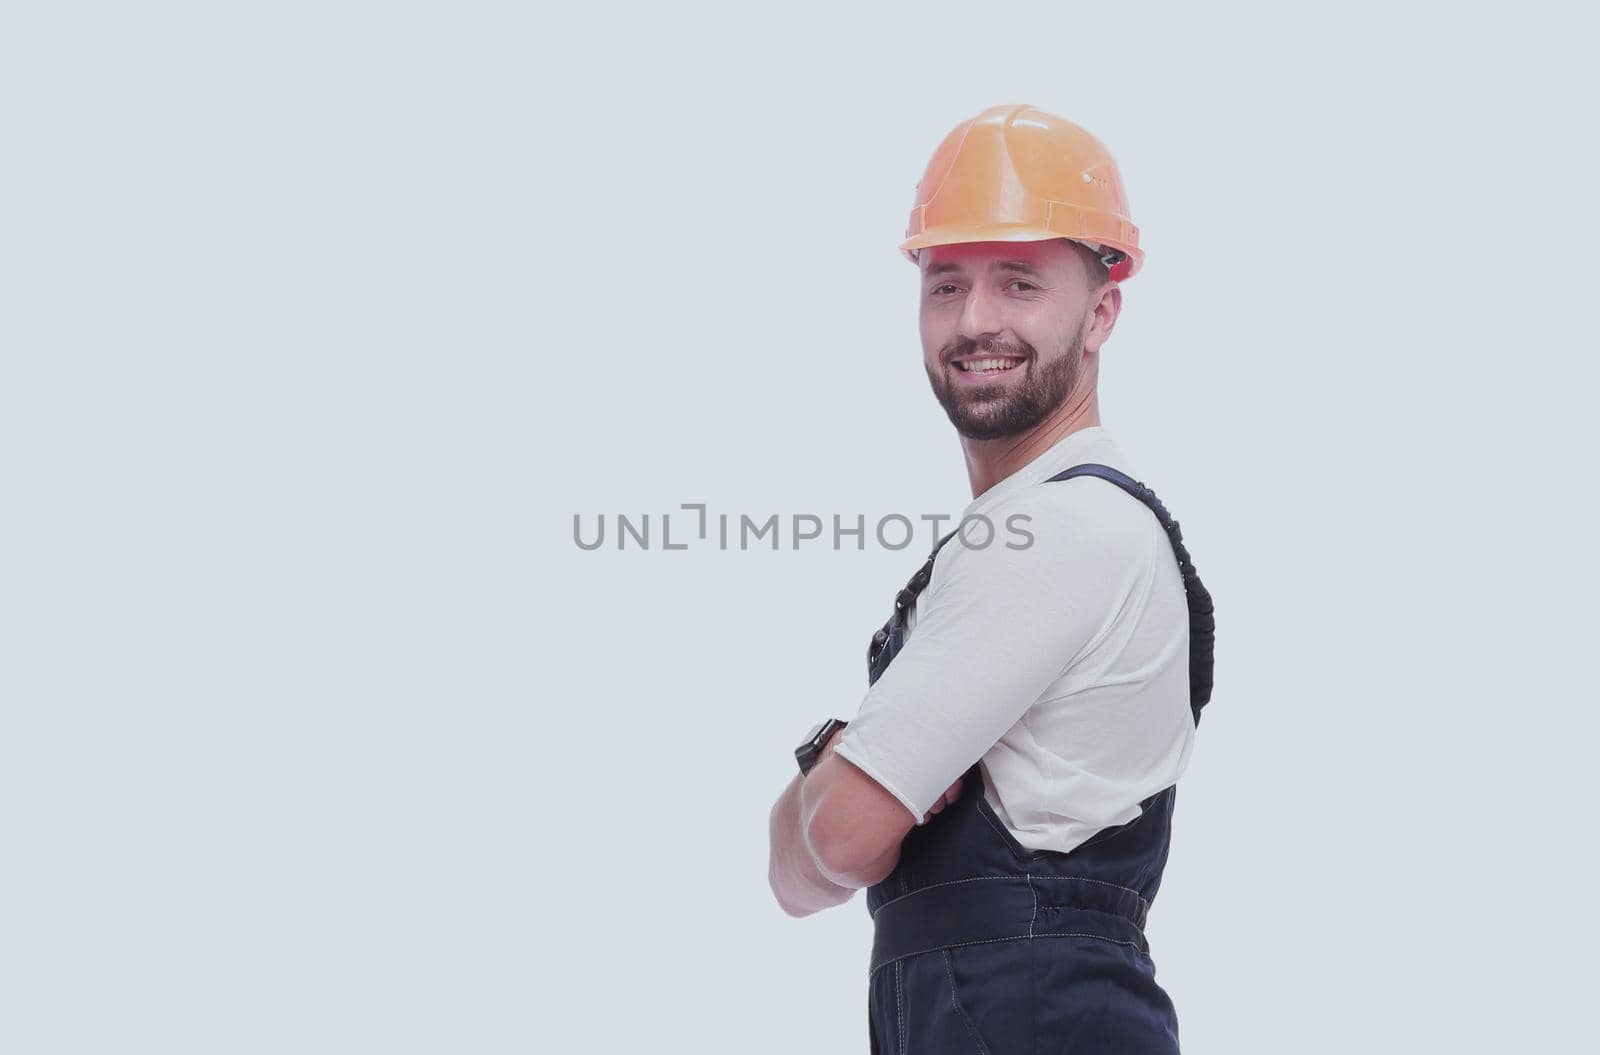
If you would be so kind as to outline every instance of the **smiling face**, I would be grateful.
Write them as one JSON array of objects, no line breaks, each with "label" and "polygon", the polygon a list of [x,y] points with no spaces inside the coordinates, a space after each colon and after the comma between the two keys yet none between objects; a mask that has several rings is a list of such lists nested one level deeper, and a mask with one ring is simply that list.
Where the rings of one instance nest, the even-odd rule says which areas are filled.
[{"label": "smiling face", "polygon": [[983,242],[931,247],[920,251],[921,289],[920,326],[927,374],[935,394],[958,432],[969,439],[987,440],[1019,434],[1041,423],[1067,401],[1083,381],[1093,385],[1093,359],[1115,316],[1119,296],[1087,248],[1063,239],[1026,242]]}]

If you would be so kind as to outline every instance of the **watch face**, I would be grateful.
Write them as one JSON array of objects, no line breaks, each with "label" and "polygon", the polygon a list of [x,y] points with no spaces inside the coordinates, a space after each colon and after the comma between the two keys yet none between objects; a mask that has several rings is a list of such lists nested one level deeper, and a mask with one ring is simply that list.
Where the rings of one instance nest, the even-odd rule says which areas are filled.
[{"label": "watch face", "polygon": [[802,774],[808,773],[821,754],[826,740],[839,729],[844,727],[849,723],[830,717],[812,728],[806,740],[795,752]]}]

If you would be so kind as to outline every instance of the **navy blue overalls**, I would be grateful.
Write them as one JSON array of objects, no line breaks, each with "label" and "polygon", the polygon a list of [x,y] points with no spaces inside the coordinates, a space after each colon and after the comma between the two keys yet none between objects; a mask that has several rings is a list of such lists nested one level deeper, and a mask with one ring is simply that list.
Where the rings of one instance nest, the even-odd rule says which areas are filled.
[{"label": "navy blue overalls", "polygon": [[[965,774],[961,797],[904,838],[897,867],[866,894],[874,928],[868,992],[871,1051],[883,1055],[1008,1054],[1171,1055],[1179,1051],[1178,1025],[1172,1001],[1157,983],[1143,927],[1167,860],[1176,784],[1145,799],[1137,819],[1099,832],[1069,853],[1026,849],[1009,832],[985,799],[981,768],[976,762]],[[1091,475],[1119,486],[1151,509],[1167,533],[1183,576],[1190,617],[1190,704],[1196,724],[1211,692],[1214,631],[1211,599],[1196,573],[1174,521],[1150,489],[1106,465],[1085,464],[1066,469],[1046,482]],[[935,554],[956,532],[949,533],[896,599],[894,616],[875,635],[869,651],[869,684],[877,681],[904,643],[906,609],[930,580]]]}]

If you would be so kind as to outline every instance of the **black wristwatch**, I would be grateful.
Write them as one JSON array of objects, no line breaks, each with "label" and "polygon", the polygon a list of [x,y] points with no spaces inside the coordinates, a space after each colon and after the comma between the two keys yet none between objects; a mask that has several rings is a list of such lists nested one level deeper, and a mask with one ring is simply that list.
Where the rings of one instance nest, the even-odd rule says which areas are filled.
[{"label": "black wristwatch", "polygon": [[795,751],[801,774],[805,775],[815,766],[827,742],[837,730],[844,728],[848,722],[834,718],[829,718],[812,729],[805,740]]}]

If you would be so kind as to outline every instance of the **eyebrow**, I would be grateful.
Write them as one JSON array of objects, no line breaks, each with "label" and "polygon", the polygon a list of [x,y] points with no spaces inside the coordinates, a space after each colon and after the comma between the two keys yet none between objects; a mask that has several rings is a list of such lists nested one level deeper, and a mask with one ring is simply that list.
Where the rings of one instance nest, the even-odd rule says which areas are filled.
[{"label": "eyebrow", "polygon": [[[999,262],[993,266],[999,270],[1032,275],[1039,274],[1037,268],[1025,261],[1013,260]],[[932,277],[945,274],[964,271],[963,265],[953,261],[947,261],[942,263],[931,265],[926,272],[926,277]]]}]

